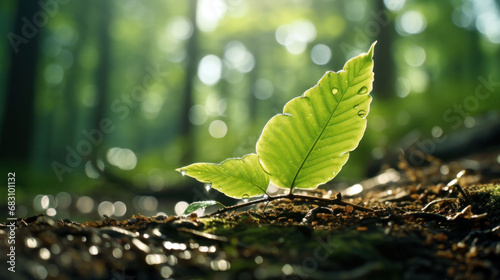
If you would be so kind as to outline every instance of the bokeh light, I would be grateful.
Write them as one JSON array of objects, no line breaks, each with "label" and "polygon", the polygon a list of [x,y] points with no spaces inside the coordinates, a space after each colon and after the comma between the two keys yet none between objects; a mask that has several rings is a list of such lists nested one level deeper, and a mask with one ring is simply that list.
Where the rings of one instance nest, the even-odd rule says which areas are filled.
[{"label": "bokeh light", "polygon": [[189,205],[187,202],[183,201],[180,201],[175,204],[174,210],[177,216],[179,216],[183,214],[183,213]]},{"label": "bokeh light", "polygon": [[332,53],[329,47],[323,44],[316,44],[311,50],[311,59],[315,64],[320,65],[324,65],[328,63],[330,61]]},{"label": "bokeh light", "polygon": [[87,161],[85,165],[85,172],[88,177],[94,179],[96,179],[100,177],[100,172],[95,168],[97,165],[97,168],[101,171],[103,171],[105,167],[104,162],[103,162],[100,160],[96,160],[96,166],[90,161]]},{"label": "bokeh light", "polygon": [[98,206],[97,210],[99,215],[102,216],[106,215],[108,216],[112,216],[114,213],[115,209],[113,203],[112,203],[109,201],[102,201]]},{"label": "bokeh light", "polygon": [[123,170],[130,170],[134,169],[137,163],[137,157],[133,151],[129,149],[125,148],[123,148],[113,147],[108,150],[106,154],[106,158],[109,163]]},{"label": "bokeh light", "polygon": [[88,214],[89,213],[94,209],[94,205],[95,203],[93,199],[91,197],[87,196],[82,196],[80,197],[79,197],[76,204],[76,209],[77,207],[78,211],[84,214]]},{"label": "bokeh light", "polygon": [[274,89],[272,82],[266,79],[258,79],[255,83],[254,89],[253,93],[256,98],[260,100],[264,100],[268,99],[272,96]]},{"label": "bokeh light", "polygon": [[51,64],[49,65],[48,65],[45,71],[45,80],[49,83],[55,85],[60,84],[64,77],[64,70],[60,65],[56,64]]},{"label": "bokeh light", "polygon": [[417,67],[422,66],[426,59],[426,54],[425,50],[421,47],[416,45],[410,46],[412,47],[407,48],[404,54],[404,57],[407,64],[413,67]]},{"label": "bokeh light", "polygon": [[212,55],[207,55],[201,59],[198,69],[198,76],[202,83],[211,86],[217,84],[221,77],[222,67],[221,61],[218,56]]},{"label": "bokeh light", "polygon": [[418,34],[424,31],[427,25],[426,20],[424,16],[421,12],[412,10],[413,11],[408,11],[397,17],[396,24],[396,28],[397,32],[401,35],[411,35]]},{"label": "bokeh light", "polygon": [[308,43],[312,42],[316,37],[317,32],[315,26],[310,21],[306,20],[298,20],[289,24],[285,24],[280,26],[276,29],[275,37],[278,43],[286,47],[287,50],[292,54],[298,55],[304,52],[306,48]]},{"label": "bokeh light", "polygon": [[236,70],[243,73],[248,73],[253,69],[255,65],[255,61],[254,57],[246,48],[241,42],[237,41],[231,41],[226,44],[224,54],[224,61],[227,66]]},{"label": "bokeh light", "polygon": [[221,120],[215,120],[209,124],[209,134],[214,138],[223,138],[226,134],[228,129],[227,126],[225,122]]},{"label": "bokeh light", "polygon": [[403,9],[404,6],[406,2],[405,0],[384,0],[383,2],[387,9],[388,9],[393,12],[397,12]]},{"label": "bokeh light", "polygon": [[189,120],[192,124],[197,125],[201,125],[205,123],[207,121],[208,117],[207,111],[205,107],[205,106],[197,104],[191,107],[189,111]]},{"label": "bokeh light", "polygon": [[193,25],[189,19],[187,17],[183,16],[179,16],[175,17],[171,20],[170,21],[168,25],[168,32],[171,37],[175,39],[180,41],[189,39],[191,36],[193,32]]}]

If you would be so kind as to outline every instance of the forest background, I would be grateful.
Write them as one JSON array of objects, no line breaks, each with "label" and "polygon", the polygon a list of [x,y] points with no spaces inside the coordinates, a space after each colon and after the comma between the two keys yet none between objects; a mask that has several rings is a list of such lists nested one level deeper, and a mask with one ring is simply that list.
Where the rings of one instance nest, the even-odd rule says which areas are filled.
[{"label": "forest background", "polygon": [[1,1],[0,6],[0,33],[4,39],[0,47],[0,173],[16,172],[17,215],[22,217],[42,213],[60,218],[87,219],[107,215],[118,218],[140,213],[146,215],[173,214],[193,200],[225,199],[213,190],[208,192],[196,181],[181,176],[173,170],[193,162],[216,162],[255,151],[255,144],[267,120],[281,111],[285,103],[314,85],[326,71],[341,69],[346,60],[366,50],[376,39],[374,96],[365,136],[345,167],[332,183],[347,186],[376,173],[384,166],[393,166],[397,148],[415,147],[431,153],[436,152],[444,141],[461,141],[461,135],[499,121],[500,51],[500,1],[488,0],[421,1],[390,0],[314,1],[309,0],[277,1],[220,0],[160,1],[96,1],[45,0],[41,1]]}]

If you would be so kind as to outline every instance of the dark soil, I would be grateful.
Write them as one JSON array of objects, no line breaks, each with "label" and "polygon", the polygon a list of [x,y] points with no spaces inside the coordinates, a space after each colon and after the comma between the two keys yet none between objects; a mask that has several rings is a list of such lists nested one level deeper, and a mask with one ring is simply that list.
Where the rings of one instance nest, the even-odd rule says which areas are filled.
[{"label": "dark soil", "polygon": [[[351,206],[328,205],[308,200],[276,200],[266,205],[262,203],[250,209],[230,212],[204,217],[146,217],[139,215],[120,221],[109,218],[80,224],[67,220],[56,221],[42,215],[18,220],[16,224],[16,272],[12,273],[3,268],[0,273],[2,279],[253,279],[500,279],[500,181],[483,174],[482,170],[469,170],[450,183],[464,166],[461,162],[443,164],[431,158],[425,168],[410,168],[403,159],[400,163],[400,171],[388,170],[375,178],[361,182],[366,189],[356,196],[343,197],[343,201],[371,208],[373,212],[356,210]],[[4,223],[0,228],[0,246],[2,253],[8,250],[7,237],[8,229]],[[300,194],[335,199],[336,192],[322,190]],[[4,265],[6,255],[2,254],[1,260]]]}]

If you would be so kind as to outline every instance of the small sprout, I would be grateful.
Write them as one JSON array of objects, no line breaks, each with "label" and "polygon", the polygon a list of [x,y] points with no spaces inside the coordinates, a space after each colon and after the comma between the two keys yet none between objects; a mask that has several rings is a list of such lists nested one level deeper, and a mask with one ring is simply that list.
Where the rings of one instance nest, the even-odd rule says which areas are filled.
[{"label": "small sprout", "polygon": [[224,205],[219,202],[211,200],[212,201],[200,201],[191,203],[186,209],[183,213],[183,215],[188,215],[198,210],[199,209],[205,209],[206,207],[214,205],[219,204],[224,207],[225,207]]}]

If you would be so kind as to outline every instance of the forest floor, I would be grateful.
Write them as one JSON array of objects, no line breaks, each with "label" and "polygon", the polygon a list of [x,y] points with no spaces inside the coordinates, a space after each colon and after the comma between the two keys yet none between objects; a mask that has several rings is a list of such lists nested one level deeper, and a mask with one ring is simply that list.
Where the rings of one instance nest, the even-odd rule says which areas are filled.
[{"label": "forest floor", "polygon": [[[122,221],[106,218],[102,221],[89,221],[81,224],[67,220],[55,220],[43,215],[18,220],[16,224],[16,273],[1,269],[1,279],[115,279],[119,280],[146,279],[388,279],[500,279],[500,181],[480,170],[461,172],[464,162],[446,164],[429,159],[427,167],[410,169],[404,160],[399,164],[400,171],[389,169],[374,178],[361,182],[364,187],[363,192],[341,200],[372,209],[374,211],[359,211],[350,206],[319,204],[313,201],[283,199],[257,205],[252,208],[201,217],[194,215],[187,217],[148,217],[137,215]],[[4,223],[0,228],[0,251],[8,252],[7,238],[9,229]],[[300,193],[334,199],[336,192],[323,190]],[[2,253],[1,260],[5,266],[5,257]]]}]

